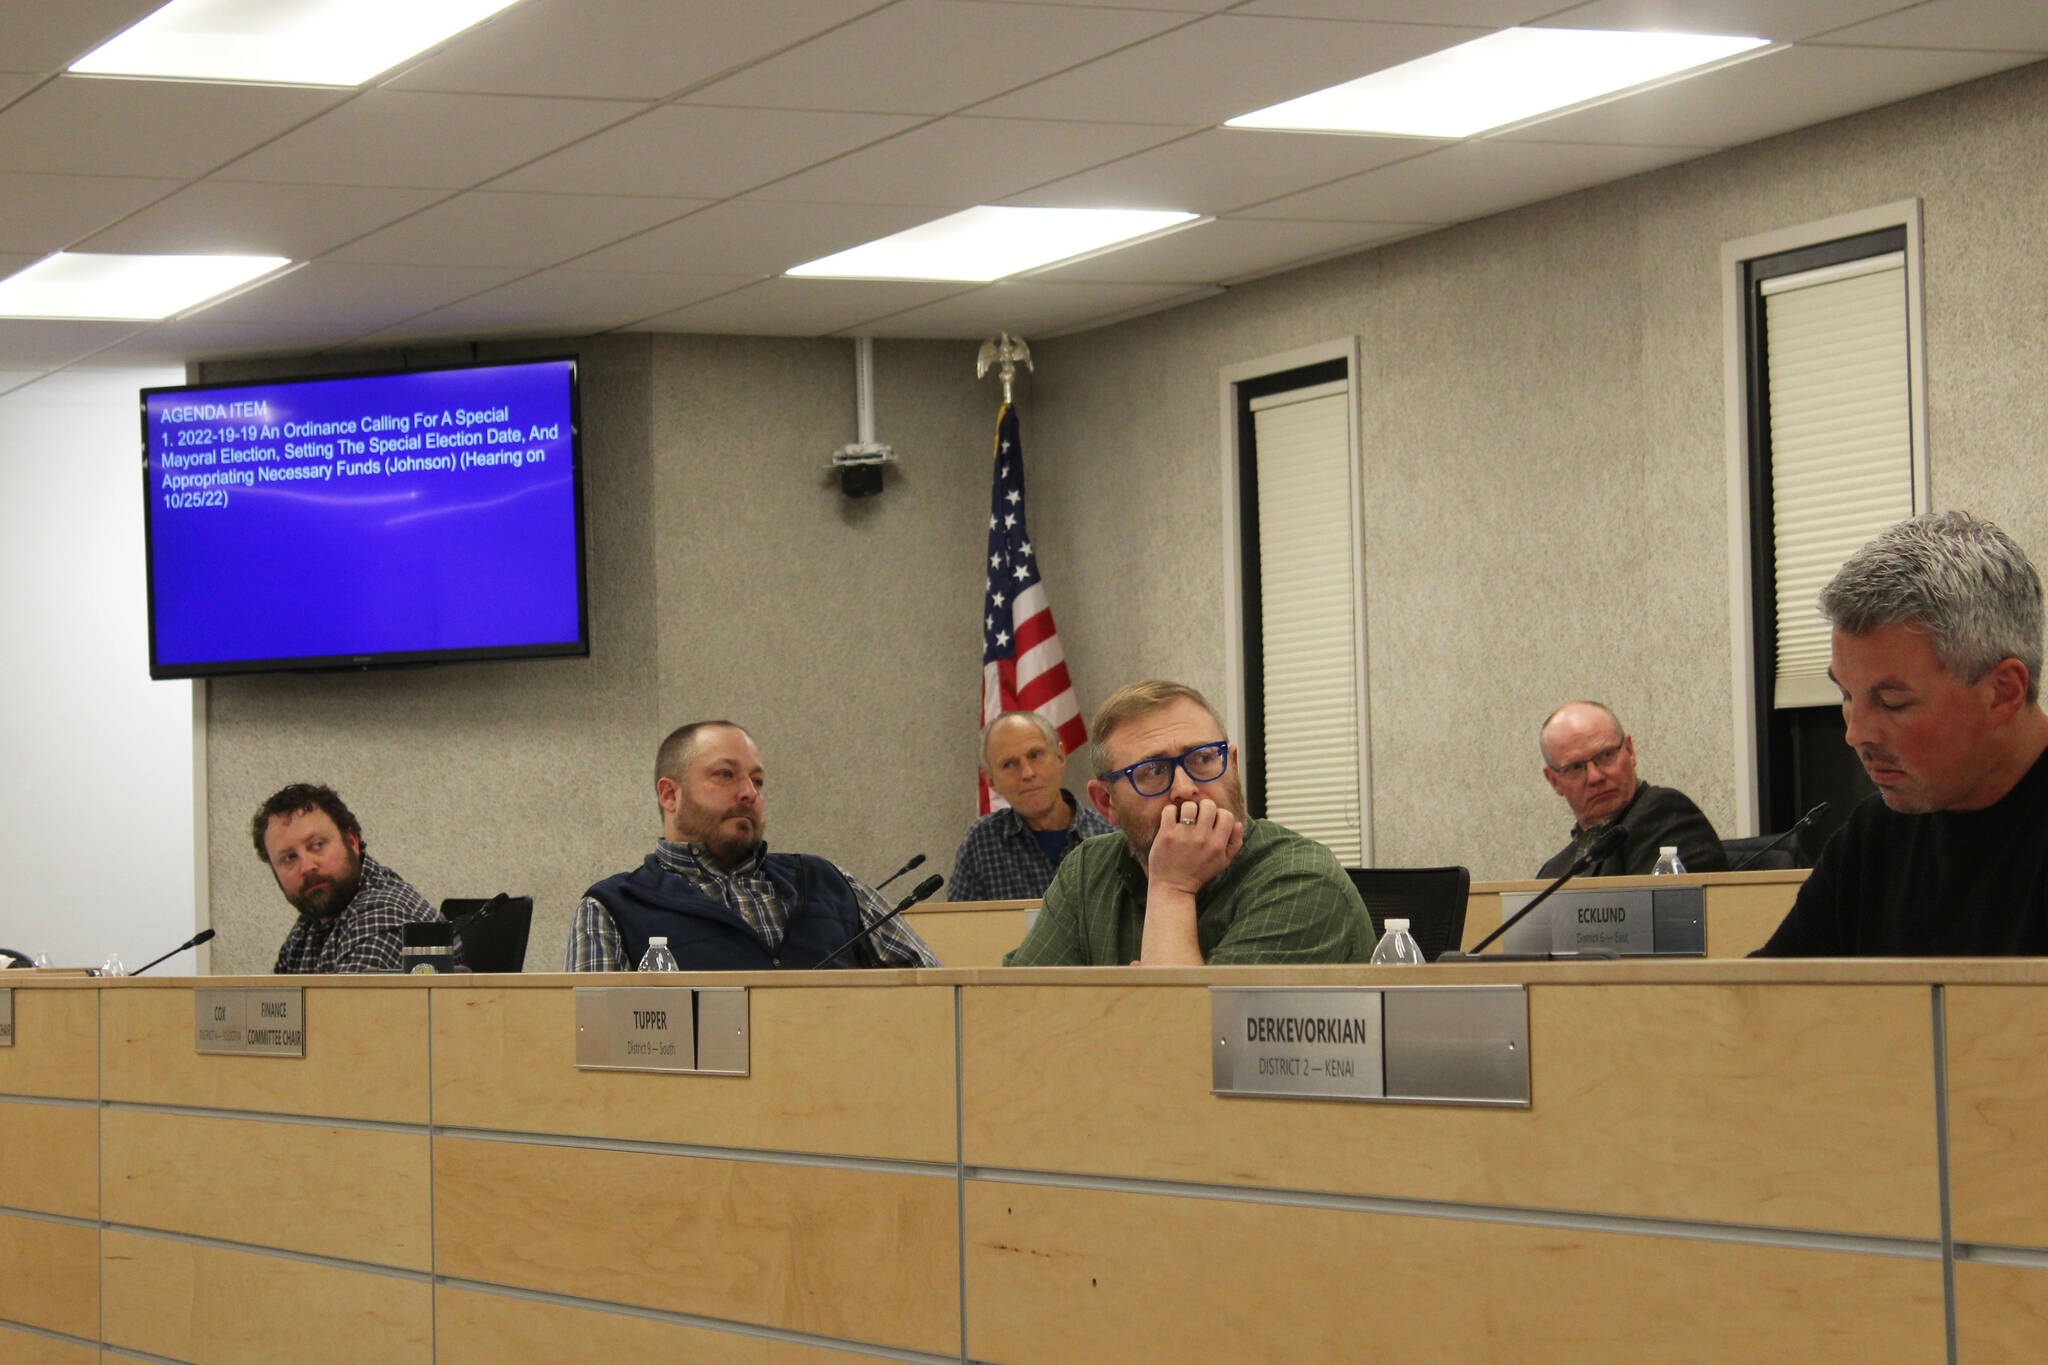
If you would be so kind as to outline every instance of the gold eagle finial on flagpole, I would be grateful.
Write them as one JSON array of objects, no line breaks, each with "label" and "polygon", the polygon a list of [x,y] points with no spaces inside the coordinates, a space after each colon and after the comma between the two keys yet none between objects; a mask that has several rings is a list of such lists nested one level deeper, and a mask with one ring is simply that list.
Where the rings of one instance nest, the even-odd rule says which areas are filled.
[{"label": "gold eagle finial on flagpole", "polygon": [[999,338],[985,341],[980,348],[976,369],[977,378],[986,377],[992,367],[999,367],[998,373],[1003,387],[1003,400],[1006,405],[1012,403],[1012,390],[1018,362],[1028,370],[1035,370],[1027,343],[1021,338],[1013,338],[1007,332],[999,333]]}]

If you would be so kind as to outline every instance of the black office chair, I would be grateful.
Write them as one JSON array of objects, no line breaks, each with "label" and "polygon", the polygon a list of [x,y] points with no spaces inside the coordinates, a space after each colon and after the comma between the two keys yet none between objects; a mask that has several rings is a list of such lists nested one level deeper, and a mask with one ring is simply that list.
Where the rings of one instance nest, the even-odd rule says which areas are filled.
[{"label": "black office chair", "polygon": [[1805,836],[1803,832],[1759,857],[1757,853],[1780,836],[1766,835],[1721,840],[1729,869],[1750,871],[1810,868],[1814,861],[1803,845]]},{"label": "black office chair", "polygon": [[501,893],[489,899],[443,899],[441,913],[453,924],[462,947],[464,966],[477,973],[514,973],[522,971],[530,928],[533,902],[531,897],[514,897]]},{"label": "black office chair", "polygon": [[1375,941],[1383,933],[1386,918],[1406,918],[1426,960],[1435,961],[1443,952],[1460,947],[1469,898],[1470,873],[1463,865],[1431,868],[1346,868],[1372,919]]}]

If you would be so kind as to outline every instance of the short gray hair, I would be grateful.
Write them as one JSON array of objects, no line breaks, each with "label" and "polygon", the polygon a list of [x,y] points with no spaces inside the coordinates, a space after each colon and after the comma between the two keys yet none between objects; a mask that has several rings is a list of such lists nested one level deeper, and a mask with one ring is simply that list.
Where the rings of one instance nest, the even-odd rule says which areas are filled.
[{"label": "short gray hair", "polygon": [[1972,684],[2005,658],[2016,658],[2027,670],[2027,702],[2038,702],[2043,640],[2043,595],[2040,579],[2023,550],[1997,526],[1962,511],[1923,514],[1893,525],[1853,553],[1823,591],[1818,604],[1833,626],[1851,635],[1863,635],[1887,626],[1911,625],[1927,633],[1934,656],[1954,677]]},{"label": "short gray hair", "polygon": [[995,728],[1007,720],[1016,719],[1028,720],[1037,727],[1050,749],[1056,753],[1061,752],[1061,742],[1057,730],[1048,719],[1039,713],[1027,710],[1007,710],[1000,713],[983,727],[980,737],[979,762],[984,772],[988,770],[987,753],[987,743]]},{"label": "short gray hair", "polygon": [[1564,710],[1576,706],[1588,707],[1603,713],[1612,725],[1616,735],[1626,737],[1626,731],[1613,709],[1605,703],[1588,699],[1578,699],[1562,704],[1546,717],[1539,729],[1539,754],[1546,768],[1553,766],[1544,742],[1549,726]]},{"label": "short gray hair", "polygon": [[687,778],[689,765],[693,757],[699,734],[709,728],[732,728],[748,734],[744,728],[728,720],[706,720],[687,724],[676,729],[663,740],[657,751],[655,770],[657,783],[664,778],[681,783]]}]

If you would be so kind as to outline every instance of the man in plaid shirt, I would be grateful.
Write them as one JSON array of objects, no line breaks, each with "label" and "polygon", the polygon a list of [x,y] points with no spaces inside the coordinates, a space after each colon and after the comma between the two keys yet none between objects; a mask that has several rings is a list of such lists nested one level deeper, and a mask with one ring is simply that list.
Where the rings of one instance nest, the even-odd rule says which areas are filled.
[{"label": "man in plaid shirt", "polygon": [[[725,720],[684,725],[666,738],[657,753],[655,788],[664,834],[639,868],[601,881],[588,890],[573,919],[565,966],[570,971],[631,971],[645,954],[651,937],[663,936],[682,971],[809,969],[891,910],[881,895],[819,856],[768,852],[765,845],[764,772],[757,746],[748,732]],[[834,963],[850,967],[939,966],[928,946],[898,917],[877,929]]]},{"label": "man in plaid shirt", "polygon": [[401,971],[404,924],[442,919],[441,913],[396,873],[367,854],[360,823],[331,787],[296,782],[275,793],[257,811],[252,828],[255,849],[300,917],[280,948],[273,970],[277,974]]},{"label": "man in plaid shirt", "polygon": [[1129,685],[1104,702],[1093,728],[1098,777],[1087,785],[1091,804],[1122,831],[1122,839],[1089,839],[1064,860],[1024,941],[1003,959],[1006,966],[1123,965],[1220,965],[1365,962],[1374,942],[1365,906],[1345,871],[1327,847],[1264,819],[1248,819],[1235,752],[1212,708],[1197,690],[1175,682],[1151,681]]},{"label": "man in plaid shirt", "polygon": [[983,729],[982,764],[991,788],[1009,804],[976,821],[959,847],[948,891],[952,901],[984,901],[1041,898],[1066,853],[1086,838],[1113,831],[1113,826],[1091,807],[1082,807],[1062,785],[1066,764],[1057,731],[1045,717],[1032,711],[1005,711]]}]

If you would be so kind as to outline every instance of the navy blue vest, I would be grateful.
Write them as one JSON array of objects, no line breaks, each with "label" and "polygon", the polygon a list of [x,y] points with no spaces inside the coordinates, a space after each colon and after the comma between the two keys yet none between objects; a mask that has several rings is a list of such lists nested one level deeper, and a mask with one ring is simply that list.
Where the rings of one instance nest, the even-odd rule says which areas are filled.
[{"label": "navy blue vest", "polygon": [[[769,853],[764,868],[788,913],[785,936],[777,952],[771,953],[737,911],[698,889],[688,878],[663,867],[655,854],[649,854],[640,868],[599,881],[587,891],[607,908],[621,935],[629,963],[639,963],[651,937],[664,934],[681,970],[762,970],[811,968],[862,929],[859,905],[845,877],[827,860],[809,855]],[[858,948],[833,965],[857,967]]]}]

